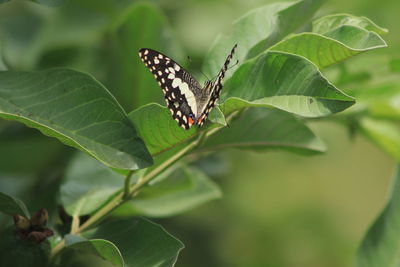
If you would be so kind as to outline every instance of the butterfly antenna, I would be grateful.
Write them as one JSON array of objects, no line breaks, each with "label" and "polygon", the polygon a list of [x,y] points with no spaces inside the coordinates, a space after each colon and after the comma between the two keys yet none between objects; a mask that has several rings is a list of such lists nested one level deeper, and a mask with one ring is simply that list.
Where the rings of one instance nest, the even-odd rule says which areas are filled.
[{"label": "butterfly antenna", "polygon": [[[229,70],[239,64],[239,60],[237,60],[235,64],[227,68],[227,70]],[[213,77],[211,81],[213,81],[217,76],[218,78],[219,73]]]},{"label": "butterfly antenna", "polygon": [[[210,80],[207,75],[205,75],[200,69],[201,74],[208,80]],[[188,55],[187,57],[190,63],[192,62],[192,60]]]},{"label": "butterfly antenna", "polygon": [[200,73],[201,72],[203,76],[205,76],[208,81],[211,81],[206,74],[204,74],[200,69]]}]

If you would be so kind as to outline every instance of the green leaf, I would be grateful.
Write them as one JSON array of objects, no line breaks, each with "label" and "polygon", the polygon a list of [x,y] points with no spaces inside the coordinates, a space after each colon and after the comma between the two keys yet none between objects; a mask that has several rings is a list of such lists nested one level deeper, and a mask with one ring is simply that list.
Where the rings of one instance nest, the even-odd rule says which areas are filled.
[{"label": "green leaf", "polygon": [[0,192],[0,212],[2,212],[11,215],[15,215],[17,214],[22,215],[28,218],[30,217],[28,210],[25,205],[21,200],[14,198],[4,193]]},{"label": "green leaf", "polygon": [[92,213],[102,206],[110,197],[123,187],[124,183],[124,177],[121,175],[113,171],[96,160],[82,153],[79,153],[74,157],[69,166],[60,189],[60,193],[61,201],[66,211],[71,215],[76,215],[80,216]]},{"label": "green leaf", "polygon": [[241,114],[239,119],[232,121],[229,126],[220,130],[219,133],[208,138],[204,146],[199,150],[220,150],[224,148],[231,148],[248,149],[262,151],[273,149],[283,149],[296,152],[309,153],[319,153],[325,151],[325,146],[321,140],[305,125],[301,121],[291,114],[286,112],[274,109],[258,108],[254,108],[245,111]]},{"label": "green leaf", "polygon": [[365,135],[372,141],[393,157],[398,160],[400,160],[400,127],[395,123],[390,121],[371,118],[369,117],[365,117],[360,120],[359,125],[361,132]]},{"label": "green leaf", "polygon": [[147,2],[145,3],[135,3],[121,15],[112,30],[110,38],[111,48],[108,55],[109,61],[108,79],[114,94],[126,110],[131,110],[136,107],[152,102],[163,102],[162,92],[153,76],[141,61],[138,55],[139,48],[148,47],[163,52],[170,56],[176,60],[182,58],[181,49],[176,40],[168,24],[167,19],[160,9],[152,3]]},{"label": "green leaf", "polygon": [[357,254],[357,266],[362,267],[379,267],[383,266],[388,267],[394,267],[399,266],[400,262],[399,252],[400,248],[400,239],[398,238],[400,234],[400,167],[398,164],[397,169],[397,173],[394,181],[390,198],[382,212],[371,226],[363,240]]},{"label": "green leaf", "polygon": [[[317,9],[323,4],[324,0],[303,0],[305,1],[284,2],[267,5],[263,7],[252,10],[237,20],[231,27],[233,31],[231,35],[219,35],[215,41],[211,49],[205,59],[203,67],[203,72],[207,75],[211,77],[218,73],[227,55],[236,42],[238,46],[235,56],[241,63],[246,59],[251,58],[256,56],[275,43],[290,33],[295,31],[303,26],[312,16]],[[227,72],[227,78],[232,74]]]},{"label": "green leaf", "polygon": [[166,108],[160,105],[154,103],[150,103],[135,110],[128,114],[129,119],[137,126],[137,130],[139,135],[144,141],[152,156],[155,156],[167,150],[171,149],[184,142],[187,141],[197,134],[199,128],[193,127],[189,130],[185,130],[180,127],[175,120],[172,119],[170,111]]},{"label": "green leaf", "polygon": [[199,170],[182,166],[178,166],[176,170],[160,181],[154,183],[142,189],[138,195],[131,201],[115,211],[115,215],[125,216],[130,215],[143,215],[153,217],[165,217],[175,215],[184,212],[211,200],[221,197],[222,194],[218,186]]},{"label": "green leaf", "polygon": [[384,40],[377,34],[360,28],[346,25],[337,28],[323,35],[315,33],[302,33],[293,35],[273,46],[271,50],[279,51],[301,55],[314,63],[320,68],[324,68],[354,56],[362,52],[368,51],[373,49],[385,47],[387,46]]},{"label": "green leaf", "polygon": [[262,54],[256,58],[249,60],[242,64],[229,80],[225,84],[221,98],[226,99],[222,108],[227,113],[250,106],[263,106],[268,107],[272,106],[296,114],[307,117],[316,117],[325,116],[342,111],[354,104],[354,99],[342,92],[329,82],[321,73],[316,66],[304,58],[296,55],[270,51]]},{"label": "green leaf", "polygon": [[151,164],[152,160],[142,141],[137,135],[135,130],[127,118],[125,113],[113,96],[97,81],[93,77],[76,71],[65,69],[53,69],[44,71],[33,72],[13,71],[0,72],[0,117],[22,122],[28,126],[38,129],[44,134],[56,138],[65,143],[80,149],[109,166],[122,169],[134,169],[146,167]]},{"label": "green leaf", "polygon": [[359,17],[348,14],[335,14],[331,15],[325,16],[313,22],[313,32],[319,33],[324,35],[329,32],[336,28],[342,27],[343,25],[354,26],[365,29],[366,30],[375,32],[381,35],[388,33],[388,30],[377,25],[369,19],[365,17]]},{"label": "green leaf", "polygon": [[168,233],[159,225],[142,218],[116,220],[103,223],[96,229],[89,232],[84,233],[85,236],[92,238],[99,238],[108,240],[115,244],[119,249],[127,266],[154,267],[152,266],[165,267],[169,267],[174,265],[177,259],[179,253],[185,246],[177,239]]},{"label": "green leaf", "polygon": [[113,264],[113,266],[124,267],[124,261],[120,252],[118,248],[111,242],[107,240],[101,239],[94,239],[82,241],[74,242],[67,242],[66,238],[66,250],[75,250],[81,253],[89,253],[97,256]]},{"label": "green leaf", "polygon": [[390,81],[390,76],[385,76],[387,82],[380,83],[379,85],[362,86],[358,89],[349,91],[358,101],[355,107],[356,111],[367,111],[368,115],[377,118],[394,119],[400,119],[400,88],[399,83],[394,83],[397,81]]}]

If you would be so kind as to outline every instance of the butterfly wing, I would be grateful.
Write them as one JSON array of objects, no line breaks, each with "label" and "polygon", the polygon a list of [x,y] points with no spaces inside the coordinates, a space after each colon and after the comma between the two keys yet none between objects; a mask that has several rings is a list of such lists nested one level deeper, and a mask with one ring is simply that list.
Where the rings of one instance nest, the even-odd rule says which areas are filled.
[{"label": "butterfly wing", "polygon": [[227,57],[224,64],[219,73],[214,84],[212,85],[211,94],[209,100],[197,122],[200,127],[203,125],[207,118],[209,114],[209,113],[215,105],[216,102],[219,98],[222,87],[222,82],[225,76],[225,72],[227,71],[228,67],[237,47],[236,43]]},{"label": "butterfly wing", "polygon": [[173,119],[175,119],[182,128],[189,129],[195,122],[195,116],[197,112],[196,94],[200,87],[197,81],[186,71],[178,64],[160,52],[148,48],[144,48],[139,51],[139,56],[146,66],[152,73],[162,89],[168,107],[171,112]]}]

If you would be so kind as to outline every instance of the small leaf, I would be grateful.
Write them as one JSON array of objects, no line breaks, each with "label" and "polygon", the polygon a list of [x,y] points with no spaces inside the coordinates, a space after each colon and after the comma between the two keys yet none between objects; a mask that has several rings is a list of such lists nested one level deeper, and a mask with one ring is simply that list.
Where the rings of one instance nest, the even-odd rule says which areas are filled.
[{"label": "small leaf", "polygon": [[67,247],[76,243],[80,242],[87,241],[87,239],[79,235],[68,234],[64,236],[65,242],[65,246]]},{"label": "small leaf", "polygon": [[359,125],[361,132],[374,142],[376,144],[393,157],[398,160],[400,160],[400,127],[395,123],[387,120],[383,120],[365,117],[360,120],[360,125]]},{"label": "small leaf", "polygon": [[84,233],[84,236],[92,238],[99,238],[108,240],[115,244],[119,249],[127,266],[154,267],[152,266],[165,267],[170,267],[174,265],[177,259],[179,252],[185,247],[182,243],[164,230],[162,227],[143,218],[127,219],[109,221],[101,224],[97,229]]},{"label": "small leaf", "polygon": [[306,153],[319,153],[325,151],[325,146],[319,138],[313,134],[311,130],[298,119],[291,114],[286,112],[274,109],[258,108],[254,108],[245,111],[241,114],[239,119],[232,121],[229,126],[220,130],[219,133],[208,138],[204,146],[199,150],[220,150],[224,148],[230,148],[248,149],[262,151],[272,149],[283,149],[291,151]]},{"label": "small leaf", "polygon": [[38,129],[46,135],[57,138],[64,143],[80,149],[96,158],[108,166],[123,169],[134,169],[146,167],[151,164],[152,160],[142,141],[137,135],[123,110],[112,95],[98,82],[90,76],[76,71],[65,69],[52,69],[44,71],[33,72],[13,71],[0,72],[0,117],[19,121],[31,127]]},{"label": "small leaf", "polygon": [[221,98],[226,99],[222,108],[226,113],[252,106],[257,106],[274,107],[306,117],[316,117],[325,116],[342,111],[354,104],[354,99],[342,92],[329,82],[321,73],[314,64],[299,56],[278,52],[271,51],[262,54],[256,58],[249,60],[242,64],[234,74],[225,84]]},{"label": "small leaf", "polygon": [[90,240],[78,241],[66,243],[66,250],[76,250],[82,253],[87,253],[92,254],[101,258],[113,264],[113,266],[124,267],[124,261],[120,252],[118,248],[111,242],[107,240],[101,239],[92,239]]},{"label": "small leaf", "polygon": [[[285,2],[270,4],[263,7],[252,10],[237,20],[232,26],[233,33],[229,35],[219,35],[205,59],[202,72],[211,77],[217,74],[222,66],[228,53],[235,43],[239,44],[234,58],[242,62],[249,58],[255,57],[272,45],[290,33],[295,31],[304,25],[312,16],[317,9],[322,5],[325,0],[308,0],[304,1]],[[226,77],[230,77],[233,72],[226,72]]]},{"label": "small leaf", "polygon": [[342,27],[343,25],[354,26],[370,31],[376,32],[377,34],[382,35],[388,33],[388,30],[377,25],[369,19],[365,17],[359,17],[347,14],[334,14],[332,15],[325,16],[313,22],[313,32],[324,34],[331,31],[336,28]]},{"label": "small leaf", "polygon": [[288,38],[271,47],[271,50],[296,54],[307,58],[320,68],[324,68],[354,56],[362,52],[368,51],[373,49],[385,47],[387,46],[384,40],[377,34],[360,28],[346,25],[339,27],[334,30],[322,35],[315,33],[302,33],[289,36]]},{"label": "small leaf", "polygon": [[383,266],[388,267],[392,267],[399,266],[400,262],[399,254],[400,246],[400,239],[398,238],[400,234],[400,167],[398,164],[397,171],[390,198],[385,207],[368,231],[362,242],[357,255],[357,266],[362,267],[379,267]]},{"label": "small leaf", "polygon": [[165,217],[175,215],[184,212],[211,200],[221,197],[221,192],[217,185],[199,170],[182,166],[178,166],[176,170],[160,181],[143,188],[137,196],[131,201],[123,206],[115,212],[115,215],[123,216],[132,215],[143,215],[153,217]]},{"label": "small leaf", "polygon": [[136,107],[152,102],[163,102],[162,92],[160,88],[152,75],[141,61],[138,55],[139,49],[146,47],[154,49],[164,53],[178,61],[182,58],[181,49],[176,40],[164,14],[157,6],[149,2],[136,3],[126,9],[126,10],[117,20],[111,32],[110,40],[111,44],[110,50],[108,55],[109,61],[108,79],[114,94],[126,110],[131,110]]},{"label": "small leaf", "polygon": [[211,111],[208,117],[208,120],[213,123],[218,124],[223,126],[227,126],[226,118],[225,117],[223,112],[220,108],[219,106],[215,106]]},{"label": "small leaf", "polygon": [[30,217],[28,210],[25,205],[21,200],[17,199],[5,194],[5,193],[0,192],[0,212],[2,212],[11,215],[17,215],[15,214],[23,215],[28,218]]},{"label": "small leaf", "polygon": [[124,177],[121,175],[113,171],[96,160],[82,153],[78,153],[73,159],[68,168],[62,185],[60,189],[61,201],[66,211],[71,215],[76,215],[80,216],[92,213],[100,207],[114,194],[124,186]]}]

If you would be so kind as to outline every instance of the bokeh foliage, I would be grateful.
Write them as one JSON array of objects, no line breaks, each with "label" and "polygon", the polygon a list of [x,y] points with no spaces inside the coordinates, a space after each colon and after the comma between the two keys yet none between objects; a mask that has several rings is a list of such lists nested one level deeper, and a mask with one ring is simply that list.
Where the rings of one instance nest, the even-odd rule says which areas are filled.
[{"label": "bokeh foliage", "polygon": [[[163,51],[180,62],[184,61],[183,46],[195,54],[194,62],[188,66],[195,73],[201,68],[209,77],[215,75],[233,43],[239,43],[238,58],[241,64],[230,71],[224,87],[220,109],[215,109],[205,130],[212,132],[224,124],[226,115],[230,125],[207,139],[185,163],[181,162],[160,175],[134,199],[112,212],[118,220],[105,223],[95,230],[84,231],[83,236],[66,236],[66,248],[56,263],[68,265],[82,264],[80,257],[86,253],[119,266],[126,264],[130,266],[172,266],[184,245],[159,226],[145,219],[121,218],[142,215],[155,218],[162,218],[185,212],[198,205],[221,196],[221,191],[210,178],[218,168],[215,162],[199,159],[203,153],[232,147],[256,151],[284,150],[305,155],[314,155],[326,151],[326,146],[306,123],[304,118],[318,118],[340,113],[330,118],[343,125],[353,134],[361,133],[398,160],[400,139],[398,124],[398,62],[383,52],[354,56],[387,46],[382,37],[388,31],[365,17],[341,14],[312,19],[323,2],[309,0],[274,4],[252,10],[234,23],[230,33],[219,35],[207,53],[203,51],[196,55],[196,46],[190,47],[181,35],[183,26],[174,15],[185,13],[185,5],[162,0],[158,5],[148,2],[114,1],[45,1],[35,3],[13,1],[0,7],[1,44],[3,68],[11,70],[0,73],[0,113],[2,117],[22,122],[85,152],[114,170],[24,127],[8,121],[0,121],[0,141],[8,151],[25,151],[21,153],[1,153],[10,163],[22,162],[13,168],[7,165],[0,170],[2,191],[28,200],[30,210],[44,206],[50,209],[56,220],[55,203],[58,197],[67,214],[74,217],[92,215],[120,193],[124,183],[124,170],[148,167],[153,156],[155,164],[147,170],[135,172],[131,182],[138,182],[161,166],[201,134],[198,129],[182,130],[170,119],[168,110],[160,105],[161,95],[157,85],[137,57],[138,48],[145,46]],[[385,235],[385,228],[378,221],[367,237],[360,251],[360,266],[381,266],[380,255],[371,260],[363,255],[374,255],[373,248],[391,253],[385,246],[392,241],[376,243],[371,235]],[[5,196],[5,213],[17,209],[24,210],[19,201]],[[201,261],[189,260],[200,264],[214,262],[221,267],[224,259],[212,259],[222,254],[217,247],[212,255]],[[264,264],[293,266],[282,257]],[[238,261],[239,266],[255,266],[264,260],[255,258],[250,262]],[[155,244],[159,246],[141,253],[135,251]],[[393,204],[389,203],[388,221],[393,218]],[[248,184],[253,176],[250,170],[243,179]],[[45,151],[26,151],[27,144]],[[42,157],[38,164],[29,164],[32,158]],[[319,216],[308,219],[317,225]],[[196,30],[208,29],[200,22]],[[331,262],[332,266],[343,263],[338,260]],[[215,1],[226,7],[227,1]],[[52,10],[45,5],[61,7]],[[229,120],[240,111],[240,117]],[[210,12],[215,3],[209,1]],[[79,71],[62,69],[67,66]],[[52,67],[64,67],[44,71]],[[214,231],[223,231],[221,226]]]}]

